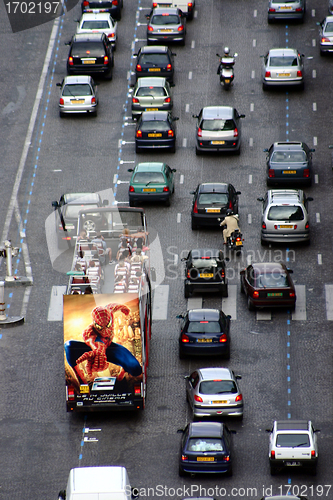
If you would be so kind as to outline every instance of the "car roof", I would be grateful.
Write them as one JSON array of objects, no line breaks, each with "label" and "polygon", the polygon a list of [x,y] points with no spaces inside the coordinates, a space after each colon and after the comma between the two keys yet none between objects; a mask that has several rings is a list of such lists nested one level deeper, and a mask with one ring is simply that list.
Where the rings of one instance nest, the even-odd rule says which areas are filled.
[{"label": "car roof", "polygon": [[154,172],[158,172],[162,171],[163,172],[165,167],[165,163],[159,162],[144,162],[136,165],[135,170],[135,172],[145,172],[149,171]]},{"label": "car roof", "polygon": [[223,423],[217,422],[192,422],[189,426],[189,433],[190,437],[221,437],[223,429]]},{"label": "car roof", "polygon": [[226,183],[203,183],[199,185],[199,192],[202,193],[209,193],[213,192],[224,193],[228,193],[228,186],[230,186]]},{"label": "car roof", "polygon": [[288,151],[295,150],[303,150],[303,143],[301,142],[276,142],[273,144],[274,150]]},{"label": "car roof", "polygon": [[220,315],[220,311],[217,309],[193,309],[188,311],[188,317],[189,321],[219,321]]},{"label": "car roof", "polygon": [[286,190],[281,189],[277,189],[275,190],[271,190],[269,191],[269,195],[271,203],[279,203],[277,204],[286,203],[293,203],[297,202],[300,203],[301,201],[301,190],[285,189]]},{"label": "car roof", "polygon": [[103,20],[104,19],[108,19],[111,17],[110,13],[100,12],[92,13],[88,13],[84,12],[81,17],[81,20],[94,20],[99,19]]},{"label": "car roof", "polygon": [[221,253],[221,249],[202,248],[200,249],[193,249],[191,250],[191,254],[192,258],[219,258]]},{"label": "car roof", "polygon": [[258,263],[253,263],[250,265],[254,268],[253,269],[261,273],[262,272],[268,272],[276,271],[285,272],[286,268],[284,264],[279,262],[260,262]]},{"label": "car roof", "polygon": [[230,370],[231,369],[226,368],[216,367],[210,367],[208,368],[202,368],[197,371],[199,371],[201,375],[203,380],[211,380],[218,379],[229,380],[233,380],[233,376]]},{"label": "car roof", "polygon": [[63,199],[65,204],[66,204],[73,203],[71,204],[91,203],[100,202],[100,195],[96,193],[67,193],[62,196]]},{"label": "car roof", "polygon": [[298,54],[298,53],[297,49],[289,48],[274,48],[269,50],[269,55],[272,56],[287,56],[294,55]]},{"label": "car roof", "polygon": [[164,53],[168,52],[168,47],[166,46],[150,45],[152,46],[144,46],[140,48],[140,52],[143,53]]},{"label": "car roof", "polygon": [[104,36],[105,38],[105,34],[103,33],[77,33],[79,34],[75,34],[73,38],[73,42],[85,42],[90,41],[92,42],[101,41]]},{"label": "car roof", "polygon": [[205,119],[229,119],[233,118],[234,112],[234,108],[233,108],[229,106],[207,106],[203,108],[202,113],[202,118]]},{"label": "car roof", "polygon": [[168,111],[143,111],[141,117],[142,121],[150,121],[154,120],[161,121],[167,121],[169,113]]},{"label": "car roof", "polygon": [[81,83],[79,84],[87,83],[91,83],[92,81],[92,77],[87,75],[75,75],[71,76],[66,76],[64,79],[64,84],[72,84]]},{"label": "car roof", "polygon": [[309,430],[310,422],[310,421],[301,420],[299,421],[276,421],[276,429],[279,431],[290,431],[290,430],[294,431],[299,430],[299,431],[304,430]]},{"label": "car roof", "polygon": [[333,16],[328,16],[325,18],[326,22],[333,22]]},{"label": "car roof", "polygon": [[174,15],[179,15],[179,9],[176,7],[157,7],[153,9],[152,16],[155,15],[169,14]]},{"label": "car roof", "polygon": [[165,86],[167,80],[163,77],[142,77],[137,79],[136,87],[143,87],[150,86],[161,87]]}]

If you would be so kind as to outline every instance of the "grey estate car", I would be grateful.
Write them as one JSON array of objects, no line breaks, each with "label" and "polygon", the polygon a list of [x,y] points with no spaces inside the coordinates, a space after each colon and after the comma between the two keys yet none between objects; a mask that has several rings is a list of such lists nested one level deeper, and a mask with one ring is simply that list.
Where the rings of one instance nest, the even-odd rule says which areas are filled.
[{"label": "grey estate car", "polygon": [[299,86],[302,90],[304,87],[304,77],[303,54],[300,54],[297,49],[289,48],[273,48],[263,57],[262,76],[262,82],[263,90],[267,90],[269,87],[286,86]]},{"label": "grey estate car", "polygon": [[303,23],[306,11],[306,0],[269,0],[268,9],[268,23],[272,23],[274,21],[299,20]]},{"label": "grey estate car", "polygon": [[172,95],[170,87],[174,85],[169,83],[166,78],[160,77],[144,77],[142,78],[138,78],[137,82],[134,87],[132,97],[132,119],[137,118],[144,111],[158,111],[162,110],[171,112],[173,105]]}]

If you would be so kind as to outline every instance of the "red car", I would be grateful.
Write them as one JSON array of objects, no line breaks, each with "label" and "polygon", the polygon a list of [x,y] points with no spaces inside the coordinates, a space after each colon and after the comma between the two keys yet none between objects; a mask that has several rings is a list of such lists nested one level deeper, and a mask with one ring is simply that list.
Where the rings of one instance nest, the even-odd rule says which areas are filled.
[{"label": "red car", "polygon": [[260,308],[267,307],[288,307],[295,310],[296,297],[295,288],[290,275],[293,271],[287,268],[284,264],[275,262],[266,262],[261,263],[253,263],[240,272],[241,288],[241,293],[246,294],[248,309],[252,310],[256,307]]}]

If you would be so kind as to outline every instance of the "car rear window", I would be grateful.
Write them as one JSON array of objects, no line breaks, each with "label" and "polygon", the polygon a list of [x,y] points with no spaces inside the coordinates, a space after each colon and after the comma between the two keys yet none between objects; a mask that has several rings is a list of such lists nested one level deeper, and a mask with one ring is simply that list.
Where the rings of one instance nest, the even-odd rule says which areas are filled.
[{"label": "car rear window", "polygon": [[89,205],[66,205],[65,213],[64,215],[69,218],[78,218],[79,212],[81,210],[86,209],[97,208],[97,205],[93,204]]},{"label": "car rear window", "polygon": [[180,24],[180,17],[177,15],[172,15],[167,14],[163,15],[154,15],[151,20],[151,24],[156,25],[163,25]]},{"label": "car rear window", "polygon": [[85,21],[84,21],[81,27],[81,29],[94,30],[103,29],[107,29],[111,26],[109,26],[109,22],[106,20],[87,20]]},{"label": "car rear window", "polygon": [[87,57],[85,58],[94,57],[104,57],[105,53],[105,49],[102,42],[74,42],[71,53],[72,57]]},{"label": "car rear window", "polygon": [[302,208],[299,206],[290,206],[292,205],[285,206],[274,206],[270,207],[268,214],[267,219],[271,221],[299,221],[304,220],[304,214]]},{"label": "car rear window", "polygon": [[109,9],[113,7],[112,0],[107,1],[107,0],[103,1],[99,1],[95,2],[93,1],[89,1],[89,6],[90,8],[101,9],[105,8]]},{"label": "car rear window", "polygon": [[146,132],[156,131],[163,132],[167,132],[170,128],[170,127],[169,123],[165,121],[155,120],[149,121],[151,120],[147,121],[142,121],[140,126],[140,130]]},{"label": "car rear window", "polygon": [[92,95],[92,90],[89,84],[66,84],[64,88],[62,94],[64,96],[87,96]]},{"label": "car rear window", "polygon": [[233,120],[229,119],[225,120],[221,119],[203,119],[201,123],[200,127],[202,130],[209,131],[230,131],[235,129],[235,125]]},{"label": "car rear window", "polygon": [[149,87],[140,87],[137,91],[135,95],[136,97],[145,96],[162,97],[168,95],[163,87],[157,87],[151,86]]},{"label": "car rear window", "polygon": [[155,53],[150,53],[146,54],[142,54],[139,58],[138,63],[141,65],[147,64],[148,65],[166,65],[170,63],[169,58],[167,54]]},{"label": "car rear window", "polygon": [[272,162],[282,162],[287,163],[285,162],[296,163],[301,163],[306,162],[306,153],[303,151],[297,151],[293,152],[293,151],[288,152],[276,151],[278,152],[273,152],[271,159]]},{"label": "car rear window", "polygon": [[139,172],[135,174],[135,175],[132,182],[135,184],[160,183],[161,183],[165,184],[165,180],[163,174],[160,172]]},{"label": "car rear window", "polygon": [[260,288],[279,288],[288,287],[288,280],[286,274],[282,274],[279,272],[273,273],[275,272],[269,273],[265,273],[260,275],[258,278],[257,286]]},{"label": "car rear window", "polygon": [[271,3],[274,4],[279,4],[283,6],[284,4],[293,3],[300,3],[296,0],[283,0],[285,1],[279,0],[271,0]]},{"label": "car rear window", "polygon": [[220,333],[221,329],[220,325],[218,321],[194,321],[190,322],[187,329],[188,333]]},{"label": "car rear window", "polygon": [[206,395],[213,395],[227,393],[237,393],[237,389],[234,381],[230,380],[212,380],[210,381],[204,381],[200,383],[199,393]]},{"label": "car rear window", "polygon": [[228,194],[224,193],[203,193],[199,195],[198,200],[198,204],[203,205],[217,204],[220,205],[227,205],[228,203]]},{"label": "car rear window", "polygon": [[222,441],[220,438],[190,438],[188,444],[188,451],[197,452],[207,452],[211,451],[213,452],[220,451],[224,451],[224,449]]},{"label": "car rear window", "polygon": [[192,262],[192,267],[199,269],[217,268],[218,266],[217,260],[213,258],[209,259],[193,259]]},{"label": "car rear window", "polygon": [[296,433],[298,434],[278,434],[276,440],[276,446],[279,447],[309,447],[310,445],[309,435],[307,434],[300,434]]},{"label": "car rear window", "polygon": [[272,67],[284,67],[297,66],[298,64],[297,57],[293,56],[273,56],[275,57],[270,57],[269,65]]},{"label": "car rear window", "polygon": [[332,22],[328,22],[330,23],[327,23],[324,29],[324,32],[327,33],[333,33],[333,24]]}]

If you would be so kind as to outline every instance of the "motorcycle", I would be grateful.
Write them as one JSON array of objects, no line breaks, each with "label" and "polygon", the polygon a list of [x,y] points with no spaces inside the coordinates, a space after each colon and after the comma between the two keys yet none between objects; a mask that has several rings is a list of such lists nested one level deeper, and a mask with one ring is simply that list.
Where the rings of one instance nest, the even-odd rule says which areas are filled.
[{"label": "motorcycle", "polygon": [[243,241],[242,234],[239,229],[235,229],[231,235],[232,236],[227,237],[227,248],[230,250],[235,250],[237,254],[240,253],[243,247]]},{"label": "motorcycle", "polygon": [[233,82],[234,78],[234,70],[235,58],[239,55],[235,52],[234,56],[229,56],[227,57],[216,54],[220,60],[220,64],[218,70],[220,78],[220,82],[221,86],[223,86],[225,90],[229,90]]}]

